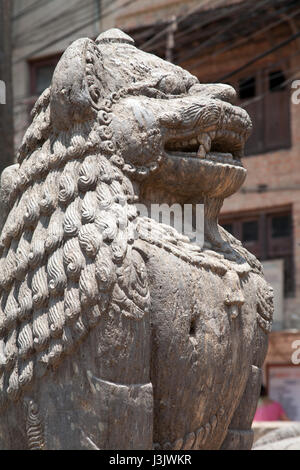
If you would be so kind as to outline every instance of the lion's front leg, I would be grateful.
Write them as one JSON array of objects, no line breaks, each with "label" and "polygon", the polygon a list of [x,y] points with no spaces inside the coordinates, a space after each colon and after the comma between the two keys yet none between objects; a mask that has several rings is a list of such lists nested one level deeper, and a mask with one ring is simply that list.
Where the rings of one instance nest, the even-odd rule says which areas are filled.
[{"label": "lion's front leg", "polygon": [[149,332],[149,318],[147,314],[142,319],[129,318],[119,313],[112,313],[103,316],[96,328],[90,332],[89,337],[72,356],[66,357],[63,363],[49,374],[38,385],[35,396],[40,413],[41,420],[44,424],[44,437],[46,449],[91,449],[114,450],[152,449],[153,396],[149,370],[150,337]]},{"label": "lion's front leg", "polygon": [[253,443],[253,433],[251,426],[256,409],[257,401],[261,384],[262,373],[261,368],[252,365],[247,384],[244,393],[231,421],[227,434],[221,448],[223,450],[250,450]]},{"label": "lion's front leg", "polygon": [[81,445],[86,448],[94,449],[98,448],[128,450],[143,450],[152,448],[153,397],[151,383],[143,384],[132,384],[128,385],[113,383],[96,377],[91,375],[89,378],[91,386],[94,390],[95,397],[97,404],[98,426],[100,431],[98,445],[93,440],[88,432],[82,432],[81,439]]}]

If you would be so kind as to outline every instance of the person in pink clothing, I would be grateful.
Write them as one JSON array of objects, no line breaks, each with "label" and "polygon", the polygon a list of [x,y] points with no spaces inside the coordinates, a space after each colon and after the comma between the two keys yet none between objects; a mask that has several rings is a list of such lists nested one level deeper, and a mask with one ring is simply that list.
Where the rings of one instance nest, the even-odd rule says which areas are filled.
[{"label": "person in pink clothing", "polygon": [[256,412],[254,417],[254,421],[290,421],[281,405],[277,402],[269,398],[266,389],[263,385],[261,388],[261,393]]}]

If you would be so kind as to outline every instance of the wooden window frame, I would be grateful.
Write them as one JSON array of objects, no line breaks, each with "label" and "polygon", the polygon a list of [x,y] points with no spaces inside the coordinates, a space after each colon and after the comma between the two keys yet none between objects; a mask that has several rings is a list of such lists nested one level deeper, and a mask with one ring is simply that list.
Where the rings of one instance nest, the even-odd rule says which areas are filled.
[{"label": "wooden window frame", "polygon": [[37,96],[38,94],[36,87],[37,87],[37,70],[42,67],[49,66],[56,66],[61,56],[61,54],[56,54],[51,56],[39,59],[30,60],[29,62],[30,74],[30,95],[33,96]]},{"label": "wooden window frame", "polygon": [[[293,297],[295,294],[295,282],[294,259],[293,234],[293,214],[291,205],[282,207],[277,207],[270,209],[262,209],[236,214],[222,214],[219,221],[220,225],[232,224],[233,230],[233,236],[241,240],[244,247],[255,255],[259,260],[264,261],[279,258],[285,259],[285,272],[289,272],[290,276],[285,276],[285,297]],[[287,215],[288,213],[291,218],[291,233],[289,237],[278,238],[275,243],[271,236],[271,225],[272,217],[276,216]],[[242,239],[242,226],[243,222],[257,219],[259,224],[258,231],[258,242],[243,242]]]},{"label": "wooden window frame", "polygon": [[29,73],[29,93],[30,97],[28,101],[28,117],[30,117],[31,111],[39,95],[36,88],[37,86],[37,70],[42,67],[47,66],[56,66],[62,54],[61,52],[57,54],[38,59],[33,59],[28,61]]},{"label": "wooden window frame", "polygon": [[[251,77],[255,77],[256,92],[256,96],[250,99],[238,100],[238,104],[243,107],[243,104],[250,100],[249,106],[245,106],[245,109],[249,108],[249,114],[253,113],[254,127],[254,132],[256,133],[255,144],[252,144],[248,152],[246,151],[245,157],[250,157],[269,152],[291,148],[292,143],[291,136],[291,119],[290,96],[290,90],[287,84],[285,90],[281,91],[269,91],[269,74],[273,71],[281,70],[286,76],[286,72],[289,68],[289,64],[286,59],[279,64],[265,66],[260,69],[250,69],[247,73],[239,74],[231,84],[239,93],[239,84],[240,80],[244,80]],[[268,126],[270,122],[270,117],[275,120],[278,115],[269,111],[272,101],[276,101],[276,93],[282,93],[282,105],[284,110],[280,117],[283,128],[281,142],[273,142],[268,131]],[[262,96],[264,98],[255,101],[255,98]],[[256,111],[251,110],[251,105]]]}]

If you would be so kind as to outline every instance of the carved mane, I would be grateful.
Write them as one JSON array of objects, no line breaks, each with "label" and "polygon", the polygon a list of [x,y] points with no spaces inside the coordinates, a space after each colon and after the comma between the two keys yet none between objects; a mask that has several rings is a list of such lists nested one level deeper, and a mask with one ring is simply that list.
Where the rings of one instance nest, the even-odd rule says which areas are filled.
[{"label": "carved mane", "polygon": [[[97,323],[100,317],[112,310],[139,319],[149,307],[149,295],[146,276],[141,270],[132,247],[134,239],[134,223],[137,216],[134,193],[131,181],[123,172],[124,162],[115,152],[110,125],[113,104],[117,98],[115,93],[100,99],[95,82],[97,77],[93,69],[87,76],[88,87],[90,95],[85,104],[87,112],[79,117],[75,109],[66,129],[54,128],[52,113],[53,87],[46,90],[38,100],[33,111],[33,120],[24,137],[18,156],[19,165],[14,183],[6,195],[10,210],[0,238],[1,255],[0,266],[0,408],[9,400],[17,400],[21,392],[31,385],[36,377],[42,377],[51,366],[55,365],[79,343]],[[93,63],[93,50],[86,53],[91,70]],[[86,40],[89,48],[93,41]],[[92,105],[97,97],[97,106]]]}]

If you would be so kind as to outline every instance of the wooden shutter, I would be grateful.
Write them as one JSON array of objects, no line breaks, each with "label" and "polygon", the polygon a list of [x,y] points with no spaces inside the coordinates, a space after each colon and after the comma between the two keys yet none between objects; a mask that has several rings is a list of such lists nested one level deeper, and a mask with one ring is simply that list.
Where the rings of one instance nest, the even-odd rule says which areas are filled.
[{"label": "wooden shutter", "polygon": [[283,80],[287,78],[284,74],[284,68],[280,68],[269,68],[264,70],[265,97],[264,98],[264,113],[265,117],[264,124],[264,143],[265,151],[275,150],[283,148],[289,148],[291,144],[290,127],[290,93],[288,84],[285,85],[272,90],[271,88],[272,77],[280,77],[280,74],[283,74]]},{"label": "wooden shutter", "polygon": [[252,119],[253,127],[252,133],[246,144],[245,149],[245,155],[252,155],[257,154],[263,152],[264,148],[264,134],[263,130],[264,118],[264,107],[261,99],[259,99],[262,93],[262,71],[257,71],[240,77],[236,85],[236,89],[239,90],[239,84],[241,80],[245,80],[248,78],[253,77],[255,81],[255,92],[254,96],[239,100],[239,105],[243,107],[248,113]]}]

